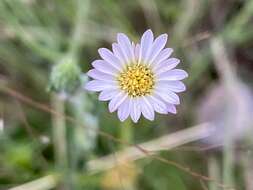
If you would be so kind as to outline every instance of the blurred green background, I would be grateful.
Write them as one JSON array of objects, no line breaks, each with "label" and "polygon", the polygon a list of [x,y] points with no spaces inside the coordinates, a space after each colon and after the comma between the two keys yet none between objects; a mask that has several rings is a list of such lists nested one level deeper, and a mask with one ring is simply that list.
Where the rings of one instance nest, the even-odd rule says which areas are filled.
[{"label": "blurred green background", "polygon": [[[0,189],[27,190],[45,190],[49,189],[66,190],[92,189],[153,190],[240,189],[253,190],[252,118],[253,114],[253,98],[252,94],[253,80],[253,0],[130,0],[126,1],[114,0],[0,0]],[[173,56],[180,58],[181,62],[180,66],[190,74],[185,81],[188,90],[180,95],[181,99],[177,115],[157,115],[153,123],[142,118],[138,124],[134,124],[129,120],[121,124],[114,113],[109,113],[106,102],[98,102],[96,94],[86,92],[83,87],[87,79],[86,73],[91,67],[91,62],[98,58],[97,49],[101,47],[111,48],[111,43],[115,41],[117,32],[124,32],[137,43],[143,32],[150,28],[157,35],[168,32],[169,38],[167,46],[175,49]],[[146,142],[146,150],[155,150],[155,156],[142,152],[136,147],[127,149],[132,145]],[[135,159],[133,155],[137,151],[141,158]],[[123,155],[127,155],[129,159],[121,159]]]}]

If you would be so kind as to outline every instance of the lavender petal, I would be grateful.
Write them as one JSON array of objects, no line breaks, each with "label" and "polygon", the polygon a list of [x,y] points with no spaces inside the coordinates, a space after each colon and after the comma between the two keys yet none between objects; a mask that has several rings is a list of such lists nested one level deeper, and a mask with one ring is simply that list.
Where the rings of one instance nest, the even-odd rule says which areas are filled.
[{"label": "lavender petal", "polygon": [[100,48],[98,51],[100,55],[104,60],[110,64],[116,69],[119,71],[123,70],[122,69],[120,62],[120,60],[116,57],[115,57],[111,51],[105,48]]},{"label": "lavender petal", "polygon": [[158,81],[170,80],[168,81],[180,80],[184,79],[189,76],[188,75],[184,70],[177,69],[173,69],[175,70],[172,70],[162,73],[157,76],[157,81]]}]

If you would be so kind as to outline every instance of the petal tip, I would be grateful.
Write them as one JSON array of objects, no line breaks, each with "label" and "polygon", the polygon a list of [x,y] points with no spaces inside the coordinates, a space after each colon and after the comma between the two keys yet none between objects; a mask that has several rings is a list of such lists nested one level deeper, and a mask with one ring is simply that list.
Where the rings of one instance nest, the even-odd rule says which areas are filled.
[{"label": "petal tip", "polygon": [[109,51],[111,51],[106,48],[102,48],[104,47],[98,49],[98,53],[99,53],[101,57],[106,53]]},{"label": "petal tip", "polygon": [[144,33],[145,34],[153,35],[153,33],[151,29],[147,29]]},{"label": "petal tip", "polygon": [[112,103],[112,99],[109,103],[108,109],[109,107],[109,112],[111,113],[115,111],[114,107]]},{"label": "petal tip", "polygon": [[122,38],[127,37],[126,34],[122,33],[118,33],[117,36],[117,40],[118,42],[121,41]]},{"label": "petal tip", "polygon": [[148,39],[152,41],[153,41],[154,36],[152,31],[153,30],[149,29],[145,31],[142,36],[142,39]]},{"label": "petal tip", "polygon": [[186,77],[184,78],[188,78],[189,76],[187,72],[185,70]]},{"label": "petal tip", "polygon": [[109,105],[108,109],[110,113],[113,113],[114,111]]},{"label": "petal tip", "polygon": [[98,50],[99,54],[102,50],[103,51],[104,48],[99,48]]},{"label": "petal tip", "polygon": [[133,119],[131,120],[135,123],[137,123],[139,119],[135,120],[137,119]]},{"label": "petal tip", "polygon": [[175,114],[173,115],[177,114],[177,110],[175,106],[176,105],[171,105],[167,107],[167,111],[170,113]]},{"label": "petal tip", "polygon": [[122,118],[118,116],[118,117],[120,121],[120,122],[124,122],[127,118]]},{"label": "petal tip", "polygon": [[163,36],[164,38],[168,38],[168,34],[165,33],[160,36]]},{"label": "petal tip", "polygon": [[84,89],[88,91],[94,91],[92,90],[92,86],[89,82],[84,85]]},{"label": "petal tip", "polygon": [[182,79],[180,80],[182,80],[189,77],[188,73],[186,71],[179,69],[177,70],[181,70],[181,71],[183,75],[182,74]]},{"label": "petal tip", "polygon": [[89,70],[86,74],[88,77],[93,78],[92,75],[93,77],[93,72],[94,72],[92,68],[91,70]]}]

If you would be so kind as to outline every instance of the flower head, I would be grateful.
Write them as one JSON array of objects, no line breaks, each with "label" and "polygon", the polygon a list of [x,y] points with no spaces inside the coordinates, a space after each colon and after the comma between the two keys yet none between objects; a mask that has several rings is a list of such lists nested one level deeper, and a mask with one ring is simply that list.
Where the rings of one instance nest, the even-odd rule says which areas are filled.
[{"label": "flower head", "polygon": [[140,43],[134,44],[125,34],[119,33],[117,37],[117,43],[112,44],[112,51],[105,48],[100,48],[98,51],[102,59],[100,60],[96,60],[91,64],[94,68],[87,73],[89,77],[94,79],[86,84],[86,88],[87,90],[100,92],[99,96],[99,100],[104,101],[109,101],[109,111],[113,112],[117,110],[118,117],[122,122],[130,116],[133,121],[137,122],[142,114],[147,119],[154,120],[155,112],[163,114],[172,113],[176,114],[176,107],[180,102],[177,92],[181,92],[185,90],[185,85],[180,81],[189,75],[184,71],[179,69],[173,69],[180,63],[179,59],[173,58],[169,58],[173,51],[171,48],[164,48],[167,41],[167,34],[162,34],[155,39],[151,30],[147,30],[143,35]]}]

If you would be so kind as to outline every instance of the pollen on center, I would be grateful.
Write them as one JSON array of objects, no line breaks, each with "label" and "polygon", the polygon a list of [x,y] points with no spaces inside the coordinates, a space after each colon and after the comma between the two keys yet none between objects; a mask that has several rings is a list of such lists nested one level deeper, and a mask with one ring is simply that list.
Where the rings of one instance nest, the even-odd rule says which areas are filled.
[{"label": "pollen on center", "polygon": [[132,65],[128,65],[126,69],[121,73],[120,74],[118,78],[119,84],[121,89],[125,91],[129,96],[133,97],[137,97],[144,96],[150,94],[152,90],[154,87],[154,75],[150,68],[143,64],[130,64]]}]

